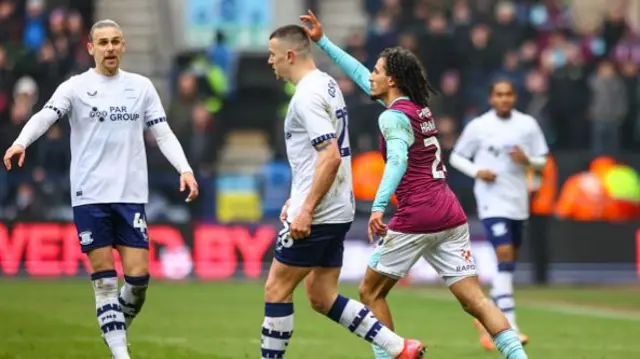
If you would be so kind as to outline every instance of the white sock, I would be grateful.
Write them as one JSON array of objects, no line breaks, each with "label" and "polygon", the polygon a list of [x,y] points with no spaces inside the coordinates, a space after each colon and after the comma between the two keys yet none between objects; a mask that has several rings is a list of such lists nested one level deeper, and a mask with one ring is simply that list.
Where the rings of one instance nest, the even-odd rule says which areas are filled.
[{"label": "white sock", "polygon": [[111,351],[114,359],[130,359],[128,352],[125,319],[118,301],[118,280],[115,270],[96,272],[91,275],[95,295],[97,319],[102,331],[102,336]]},{"label": "white sock", "polygon": [[125,283],[121,288],[118,300],[125,318],[127,329],[131,326],[133,319],[138,315],[142,308],[146,298],[146,292],[148,287],[149,275],[136,277],[126,276],[125,274]]},{"label": "white sock", "polygon": [[494,301],[500,310],[504,313],[512,328],[517,332],[519,331],[516,322],[515,305],[513,285],[513,273],[509,271],[499,271],[493,280],[492,285],[491,296]]},{"label": "white sock", "polygon": [[338,295],[338,296],[327,316],[340,324],[356,335],[380,347],[393,357],[397,356],[404,350],[404,339],[392,331],[381,323],[368,308],[361,303]]},{"label": "white sock", "polygon": [[293,303],[265,303],[265,317],[262,324],[261,345],[261,359],[280,359],[284,357],[285,352],[293,333],[294,322],[293,309]]}]

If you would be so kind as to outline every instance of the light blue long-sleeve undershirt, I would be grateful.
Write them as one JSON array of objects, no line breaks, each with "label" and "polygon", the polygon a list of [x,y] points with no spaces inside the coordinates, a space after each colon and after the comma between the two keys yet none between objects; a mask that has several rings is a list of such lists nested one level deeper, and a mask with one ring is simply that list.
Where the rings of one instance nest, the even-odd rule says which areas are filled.
[{"label": "light blue long-sleeve undershirt", "polygon": [[[413,131],[408,117],[400,111],[387,109],[379,117],[378,124],[386,143],[387,160],[382,180],[380,184],[371,211],[384,211],[407,169],[408,151],[414,140]],[[367,94],[371,94],[369,79],[370,73],[368,69],[354,58],[330,41],[328,37],[324,36],[316,43],[341,69],[350,78]],[[380,104],[385,105],[380,100]]]},{"label": "light blue long-sleeve undershirt", "polygon": [[[367,95],[371,95],[371,90],[369,81],[370,71],[356,59],[333,43],[324,35],[316,44],[317,44],[328,56],[334,63],[340,67],[342,71],[354,81]],[[378,101],[381,105],[386,106],[382,101]]]},{"label": "light blue long-sleeve undershirt", "polygon": [[386,162],[383,177],[380,184],[372,207],[372,211],[384,211],[407,169],[408,161],[408,149],[413,143],[414,138],[410,122],[405,114],[396,110],[385,110],[379,117],[379,127],[386,143]]}]

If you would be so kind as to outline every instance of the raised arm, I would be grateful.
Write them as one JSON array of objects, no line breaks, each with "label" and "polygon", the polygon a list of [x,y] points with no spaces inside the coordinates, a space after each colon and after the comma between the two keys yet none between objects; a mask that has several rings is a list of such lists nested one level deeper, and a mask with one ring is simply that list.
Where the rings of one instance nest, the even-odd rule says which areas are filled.
[{"label": "raised arm", "polygon": [[371,94],[369,79],[370,71],[357,60],[332,42],[324,35],[321,24],[312,12],[308,11],[306,15],[300,16],[300,20],[303,22],[306,33],[329,57],[332,61],[338,65],[344,73],[352,79],[367,95]]},{"label": "raised arm", "polygon": [[380,184],[372,208],[372,212],[384,212],[390,200],[406,171],[408,162],[408,149],[413,143],[414,139],[412,130],[409,119],[403,114],[394,110],[387,110],[380,115],[379,122],[380,130],[386,143],[387,158],[384,171],[383,177]]},{"label": "raised arm", "polygon": [[371,92],[369,80],[370,71],[356,59],[329,40],[324,34],[316,43],[328,56],[335,64],[339,66],[344,73],[348,76],[369,96]]}]

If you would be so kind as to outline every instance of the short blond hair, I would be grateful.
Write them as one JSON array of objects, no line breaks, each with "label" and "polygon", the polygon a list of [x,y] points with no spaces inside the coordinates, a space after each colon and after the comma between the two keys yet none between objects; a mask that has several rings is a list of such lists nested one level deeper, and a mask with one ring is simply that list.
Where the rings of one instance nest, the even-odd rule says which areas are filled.
[{"label": "short blond hair", "polygon": [[98,21],[94,23],[90,30],[89,37],[90,41],[93,41],[93,37],[95,30],[103,28],[113,27],[118,29],[118,30],[122,31],[122,29],[118,23],[113,20],[109,19],[104,19]]}]

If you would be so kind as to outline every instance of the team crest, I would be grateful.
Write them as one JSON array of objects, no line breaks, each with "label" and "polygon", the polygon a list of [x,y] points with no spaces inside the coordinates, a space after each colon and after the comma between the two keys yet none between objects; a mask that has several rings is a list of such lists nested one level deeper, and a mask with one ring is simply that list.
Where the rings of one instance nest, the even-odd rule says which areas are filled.
[{"label": "team crest", "polygon": [[473,259],[471,251],[468,249],[462,249],[461,251],[461,255],[465,261],[469,264],[471,264],[473,263]]},{"label": "team crest", "polygon": [[84,231],[80,233],[79,234],[80,244],[83,245],[88,245],[92,243],[93,241],[92,232],[90,231]]},{"label": "team crest", "polygon": [[337,89],[336,91],[337,84],[332,80],[330,80],[328,84],[328,94],[333,98],[335,98]]},{"label": "team crest", "polygon": [[428,107],[425,107],[417,111],[419,118],[424,120],[429,119],[432,117],[432,113]]},{"label": "team crest", "polygon": [[504,222],[499,222],[492,224],[490,228],[493,236],[496,237],[500,237],[504,236],[509,233],[508,232],[507,224]]}]

